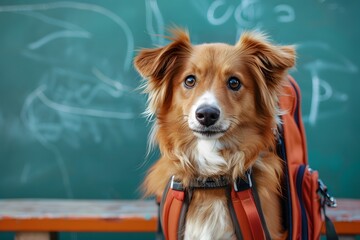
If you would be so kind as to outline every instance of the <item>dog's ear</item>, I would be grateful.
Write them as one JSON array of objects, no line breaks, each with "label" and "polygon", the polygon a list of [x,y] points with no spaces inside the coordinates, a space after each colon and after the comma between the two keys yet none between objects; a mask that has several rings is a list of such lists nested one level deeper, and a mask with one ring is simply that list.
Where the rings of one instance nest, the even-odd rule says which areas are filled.
[{"label": "dog's ear", "polygon": [[247,32],[242,35],[239,41],[236,45],[240,54],[239,55],[246,64],[247,64],[256,83],[257,90],[256,99],[257,97],[256,106],[258,112],[269,116],[273,116],[278,113],[274,112],[277,107],[277,102],[283,86],[286,82],[284,81],[288,70],[295,65],[296,55],[294,46],[280,46],[272,44],[268,41],[266,36],[260,33],[252,32]]},{"label": "dog's ear", "polygon": [[148,94],[148,105],[145,114],[149,119],[160,110],[164,106],[166,110],[170,105],[172,94],[171,90],[172,86],[172,81],[170,81],[180,70],[183,65],[184,67],[185,59],[189,57],[191,53],[191,45],[188,33],[185,31],[178,29],[172,29],[173,37],[168,39],[172,40],[172,42],[166,46],[158,48],[141,50],[134,60],[134,64],[139,73],[149,81],[145,81],[143,86],[144,92]]},{"label": "dog's ear", "polygon": [[241,52],[241,54],[247,56],[252,62],[261,72],[266,82],[267,87],[271,89],[278,87],[288,69],[292,68],[295,64],[296,59],[296,55],[294,46],[282,46],[274,45],[270,43],[265,35],[257,32],[245,32],[241,37],[237,45]]},{"label": "dog's ear", "polygon": [[163,47],[152,49],[145,49],[141,50],[134,60],[134,64],[139,73],[145,78],[152,80],[156,80],[161,81],[170,74],[176,71],[179,62],[184,58],[188,57],[191,50],[191,46],[189,36],[187,32],[183,30],[178,29],[174,29],[171,31],[174,37],[168,38],[173,41],[169,44]]}]

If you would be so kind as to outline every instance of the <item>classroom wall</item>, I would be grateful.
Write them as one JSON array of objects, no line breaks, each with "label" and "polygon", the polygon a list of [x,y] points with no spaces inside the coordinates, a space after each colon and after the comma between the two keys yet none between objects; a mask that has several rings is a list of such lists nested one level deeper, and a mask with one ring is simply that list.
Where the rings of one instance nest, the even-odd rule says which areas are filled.
[{"label": "classroom wall", "polygon": [[157,156],[156,152],[146,158],[146,139],[150,126],[141,114],[144,110],[146,99],[136,88],[140,85],[141,79],[132,66],[132,60],[139,48],[165,45],[168,41],[160,36],[167,35],[167,28],[174,25],[185,27],[190,31],[192,43],[213,42],[235,43],[244,30],[257,29],[267,32],[275,42],[283,44],[297,44],[298,64],[290,73],[297,79],[302,90],[303,116],[307,133],[310,167],[319,170],[321,177],[336,197],[360,198],[360,164],[357,152],[360,148],[359,126],[360,118],[360,80],[359,76],[360,58],[359,1],[321,0],[288,1],[242,0],[196,0],[169,1],[161,0],[137,1],[39,1],[1,1],[0,3],[0,198],[49,198],[126,199],[137,198],[141,195],[138,188],[146,171]]}]

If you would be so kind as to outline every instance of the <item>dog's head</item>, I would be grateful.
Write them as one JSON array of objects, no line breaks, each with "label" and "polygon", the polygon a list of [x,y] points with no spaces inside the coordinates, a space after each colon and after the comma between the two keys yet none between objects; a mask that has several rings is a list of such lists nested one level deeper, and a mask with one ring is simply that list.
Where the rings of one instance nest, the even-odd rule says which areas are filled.
[{"label": "dog's head", "polygon": [[147,114],[157,116],[158,131],[163,131],[162,137],[167,139],[167,144],[171,145],[171,138],[182,136],[188,140],[195,139],[217,139],[230,143],[235,139],[235,144],[240,145],[254,136],[259,136],[256,140],[272,134],[272,128],[276,125],[277,105],[277,98],[282,87],[286,71],[295,64],[295,52],[293,46],[279,46],[271,44],[264,35],[257,33],[245,32],[234,46],[220,43],[196,45],[192,45],[188,35],[185,31],[175,30],[171,43],[166,46],[154,49],[143,49],[135,59],[135,66],[142,76],[147,79],[145,90],[149,95]]}]

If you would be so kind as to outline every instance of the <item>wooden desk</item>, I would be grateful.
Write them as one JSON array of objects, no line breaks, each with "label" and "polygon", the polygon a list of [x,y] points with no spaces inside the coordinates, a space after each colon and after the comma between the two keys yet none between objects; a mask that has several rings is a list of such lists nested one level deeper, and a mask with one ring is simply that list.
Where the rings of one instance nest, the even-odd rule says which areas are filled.
[{"label": "wooden desk", "polygon": [[[339,235],[360,235],[360,199],[337,199],[338,207],[336,208],[326,208],[326,212],[328,216],[333,222],[335,226],[336,230]],[[324,228],[323,231],[324,233]]]},{"label": "wooden desk", "polygon": [[[56,234],[49,234],[57,232],[155,232],[157,228],[157,207],[154,201],[144,200],[121,201],[111,200],[30,200],[28,199],[20,200],[7,199],[9,200],[0,200],[0,231],[16,232],[16,240],[41,239],[47,239],[56,238]],[[360,200],[338,199],[338,208],[334,209],[328,209],[327,214],[334,222],[336,228],[339,235],[360,235]]]}]

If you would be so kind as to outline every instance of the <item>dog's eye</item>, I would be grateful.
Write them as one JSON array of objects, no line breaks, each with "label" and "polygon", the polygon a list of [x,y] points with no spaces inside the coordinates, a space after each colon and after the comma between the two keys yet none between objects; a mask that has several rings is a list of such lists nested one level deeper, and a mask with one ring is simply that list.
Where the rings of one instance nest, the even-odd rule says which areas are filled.
[{"label": "dog's eye", "polygon": [[234,91],[238,91],[241,87],[241,83],[239,79],[235,77],[230,77],[228,81],[228,85],[229,89],[233,90]]},{"label": "dog's eye", "polygon": [[194,87],[196,83],[196,79],[195,76],[191,75],[190,75],[186,77],[184,81],[184,84],[186,88],[192,88]]}]

